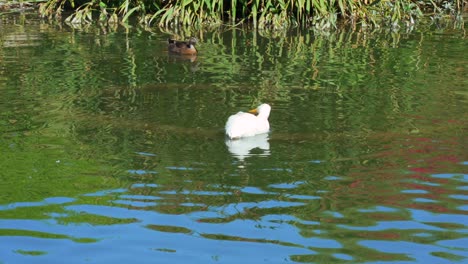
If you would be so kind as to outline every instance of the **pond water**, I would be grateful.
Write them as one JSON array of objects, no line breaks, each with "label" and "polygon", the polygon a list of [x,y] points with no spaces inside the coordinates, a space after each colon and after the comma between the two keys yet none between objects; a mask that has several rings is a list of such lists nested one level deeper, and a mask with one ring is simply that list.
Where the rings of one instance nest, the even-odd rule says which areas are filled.
[{"label": "pond water", "polygon": [[[468,261],[468,155],[467,147],[468,111],[468,46],[465,30],[427,27],[407,33],[383,32],[377,33],[339,30],[326,34],[298,30],[277,36],[245,29],[225,29],[214,32],[193,33],[200,39],[198,57],[180,57],[167,54],[167,33],[137,27],[110,29],[97,26],[83,29],[45,23],[27,15],[1,16],[0,39],[0,263],[281,263],[285,262],[346,263],[448,263]],[[222,133],[228,115],[255,107],[263,102],[271,104],[271,133],[229,142]]]}]

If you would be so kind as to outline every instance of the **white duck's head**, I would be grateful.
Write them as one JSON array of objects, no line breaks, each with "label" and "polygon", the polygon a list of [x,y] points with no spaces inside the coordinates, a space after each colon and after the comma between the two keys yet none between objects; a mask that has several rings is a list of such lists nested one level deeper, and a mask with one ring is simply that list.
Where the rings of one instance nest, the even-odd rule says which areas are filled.
[{"label": "white duck's head", "polygon": [[261,118],[268,119],[269,115],[270,115],[271,107],[269,104],[262,104],[255,109],[249,111],[250,113],[257,114],[258,117]]}]

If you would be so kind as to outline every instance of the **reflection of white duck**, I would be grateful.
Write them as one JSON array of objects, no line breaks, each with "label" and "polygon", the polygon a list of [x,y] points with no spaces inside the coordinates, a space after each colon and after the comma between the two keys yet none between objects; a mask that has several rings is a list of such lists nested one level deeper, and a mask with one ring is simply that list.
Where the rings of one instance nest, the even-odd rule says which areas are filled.
[{"label": "reflection of white duck", "polygon": [[[270,155],[270,146],[268,140],[268,134],[264,133],[255,136],[242,138],[233,140],[227,139],[225,143],[230,153],[241,161],[250,156],[266,156]],[[256,154],[249,153],[254,149],[259,149],[263,150],[262,153]]]},{"label": "reflection of white duck", "polygon": [[268,119],[271,109],[270,105],[266,104],[262,104],[254,110],[249,111],[249,113],[241,112],[230,116],[227,121],[225,128],[226,134],[230,139],[234,139],[253,136],[256,135],[266,133],[268,132],[270,127]]}]

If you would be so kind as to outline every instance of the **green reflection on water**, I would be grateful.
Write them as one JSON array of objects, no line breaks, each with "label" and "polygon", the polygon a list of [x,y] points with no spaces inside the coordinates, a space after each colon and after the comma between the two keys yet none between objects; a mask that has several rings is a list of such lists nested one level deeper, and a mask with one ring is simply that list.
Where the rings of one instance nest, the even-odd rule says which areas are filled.
[{"label": "green reflection on water", "polygon": [[18,230],[2,229],[0,232],[0,236],[20,236],[37,237],[51,239],[69,239],[75,241],[73,242],[82,243],[91,243],[96,242],[96,239],[90,238],[74,238],[59,234],[54,234],[42,232],[33,231],[25,230]]},{"label": "green reflection on water", "polygon": [[14,251],[20,254],[27,255],[37,256],[40,255],[47,254],[47,252],[39,251],[32,251],[20,250],[16,250],[18,251]]}]

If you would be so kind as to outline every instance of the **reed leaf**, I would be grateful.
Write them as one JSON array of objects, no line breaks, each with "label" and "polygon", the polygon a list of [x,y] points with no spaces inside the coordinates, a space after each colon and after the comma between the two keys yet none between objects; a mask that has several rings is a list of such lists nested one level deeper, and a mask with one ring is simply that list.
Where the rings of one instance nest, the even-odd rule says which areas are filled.
[{"label": "reed leaf", "polygon": [[134,7],[129,10],[128,11],[122,19],[122,23],[123,22],[125,23],[131,15],[135,12],[140,10],[142,8],[139,6],[135,6],[137,7]]}]

